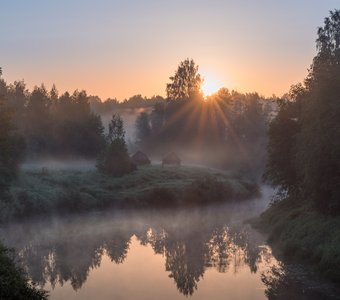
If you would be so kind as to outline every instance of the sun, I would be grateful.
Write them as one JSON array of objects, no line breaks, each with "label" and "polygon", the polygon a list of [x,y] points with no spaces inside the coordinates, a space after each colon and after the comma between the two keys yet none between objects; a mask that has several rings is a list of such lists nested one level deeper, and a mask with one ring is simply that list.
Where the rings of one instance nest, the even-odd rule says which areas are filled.
[{"label": "sun", "polygon": [[203,93],[205,97],[209,96],[217,92],[222,86],[220,82],[218,80],[211,76],[204,77],[204,80],[202,85],[201,86],[201,90]]}]

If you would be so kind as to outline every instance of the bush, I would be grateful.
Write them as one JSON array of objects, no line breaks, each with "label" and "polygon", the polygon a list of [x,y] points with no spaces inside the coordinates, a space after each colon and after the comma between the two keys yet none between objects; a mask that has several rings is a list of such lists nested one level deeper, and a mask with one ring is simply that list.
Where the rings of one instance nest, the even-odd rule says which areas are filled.
[{"label": "bush", "polygon": [[203,204],[214,203],[222,201],[227,198],[231,197],[231,192],[228,188],[227,190],[225,185],[212,176],[205,176],[195,180],[185,191],[183,200],[184,204]]},{"label": "bush", "polygon": [[0,244],[0,299],[12,300],[27,300],[25,299],[36,300],[47,299],[47,292],[41,289],[39,289],[33,284],[29,283],[28,278],[24,275],[23,270],[16,267],[13,259],[13,255],[12,251],[11,251]]},{"label": "bush", "polygon": [[98,158],[97,163],[97,168],[100,172],[117,177],[119,177],[132,172],[132,171],[136,170],[136,167],[131,161],[126,148],[125,141],[121,139],[118,139],[111,142],[103,151]]}]

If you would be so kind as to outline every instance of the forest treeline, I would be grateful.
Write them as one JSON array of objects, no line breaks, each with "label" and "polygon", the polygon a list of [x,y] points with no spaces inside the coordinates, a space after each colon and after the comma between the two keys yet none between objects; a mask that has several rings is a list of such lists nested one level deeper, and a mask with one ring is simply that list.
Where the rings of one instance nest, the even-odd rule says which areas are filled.
[{"label": "forest treeline", "polygon": [[296,199],[306,199],[322,212],[330,214],[340,214],[340,80],[340,10],[334,10],[325,20],[324,26],[319,28],[316,43],[318,52],[313,61],[308,74],[303,83],[293,86],[289,94],[279,102],[278,114],[271,123],[269,129],[268,162],[265,177],[271,183],[279,187],[284,196]]},{"label": "forest treeline", "polygon": [[267,139],[266,134],[268,122],[272,117],[275,107],[275,102],[261,97],[256,93],[243,94],[223,88],[215,94],[204,100],[199,96],[178,99],[156,104],[150,112],[141,112],[136,121],[136,143],[138,148],[155,155],[174,149],[180,153],[189,160],[227,169],[241,169],[245,172],[256,171],[260,174],[264,164]]},{"label": "forest treeline", "polygon": [[316,42],[317,52],[304,82],[293,87],[288,95],[279,102],[279,109],[277,114],[270,124],[268,134],[268,158],[266,171],[264,176],[267,181],[278,188],[278,195],[271,205],[261,216],[255,224],[269,233],[269,241],[275,244],[276,248],[281,256],[292,261],[306,264],[317,273],[339,283],[340,277],[340,128],[340,10],[330,11],[330,16],[325,19],[324,26],[319,28]]},{"label": "forest treeline", "polygon": [[[264,165],[267,125],[275,107],[273,99],[266,99],[255,93],[243,94],[223,88],[217,93],[204,99],[200,89],[202,79],[198,72],[198,67],[193,60],[187,59],[181,63],[167,85],[167,99],[157,96],[147,98],[137,95],[120,103],[114,99],[101,100],[97,97],[88,96],[85,91],[66,92],[60,95],[55,85],[49,92],[44,85],[34,87],[32,91],[28,90],[23,80],[8,84],[1,76],[0,81],[1,109],[2,121],[8,123],[7,132],[12,132],[12,142],[3,135],[10,146],[13,159],[13,166],[6,165],[6,161],[12,161],[4,156],[4,168],[15,170],[20,160],[27,159],[38,159],[46,157],[87,158],[95,158],[107,150],[112,141],[103,126],[101,115],[111,114],[117,116],[121,109],[142,109],[135,124],[136,130],[136,140],[130,143],[130,151],[141,149],[154,156],[159,157],[173,150],[180,152],[188,162],[198,162],[222,168],[238,168],[244,172],[260,174]],[[127,148],[124,141],[121,149]]]},{"label": "forest treeline", "polygon": [[163,97],[158,95],[148,98],[138,94],[126,99],[120,101],[115,98],[110,98],[103,100],[97,96],[90,96],[89,99],[91,110],[95,113],[102,115],[107,114],[124,109],[131,109],[150,108],[159,103],[165,103],[166,99]]}]

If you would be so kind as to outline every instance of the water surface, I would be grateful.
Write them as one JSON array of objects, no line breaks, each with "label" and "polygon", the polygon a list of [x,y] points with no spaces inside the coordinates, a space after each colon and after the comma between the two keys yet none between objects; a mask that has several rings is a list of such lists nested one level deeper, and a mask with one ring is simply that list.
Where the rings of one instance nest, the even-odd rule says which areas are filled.
[{"label": "water surface", "polygon": [[263,210],[268,202],[268,198],[266,194],[262,199],[257,199],[240,203],[198,208],[189,208],[177,210],[121,211],[87,214],[11,224],[0,230],[0,234],[6,245],[16,249],[20,262],[32,280],[50,291],[50,299],[188,299],[267,299],[275,294],[282,265],[272,254],[271,248],[264,242],[267,238],[244,223],[245,219],[256,215]]}]

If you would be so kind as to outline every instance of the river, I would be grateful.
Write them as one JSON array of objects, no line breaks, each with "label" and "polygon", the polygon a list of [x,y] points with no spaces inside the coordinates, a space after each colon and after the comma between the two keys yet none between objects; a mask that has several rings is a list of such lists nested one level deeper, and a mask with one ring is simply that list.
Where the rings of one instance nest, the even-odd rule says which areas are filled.
[{"label": "river", "polygon": [[[125,210],[101,212],[12,223],[0,229],[0,237],[6,245],[15,249],[20,263],[32,280],[49,291],[50,299],[188,299],[263,299],[283,299],[287,296],[291,299],[320,299],[320,293],[311,292],[307,293],[301,288],[287,283],[287,274],[282,263],[273,256],[271,248],[266,244],[266,236],[253,229],[244,221],[259,214],[269,204],[270,190],[265,189],[261,198],[245,201],[238,204],[227,204],[215,206],[169,210]],[[276,298],[283,291],[285,297]]]}]

